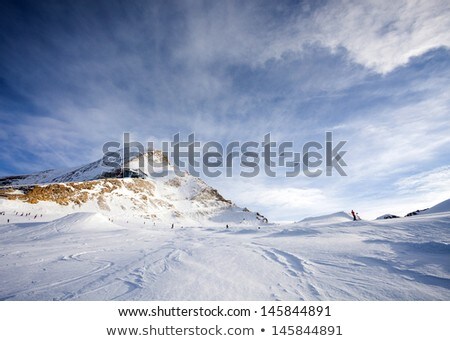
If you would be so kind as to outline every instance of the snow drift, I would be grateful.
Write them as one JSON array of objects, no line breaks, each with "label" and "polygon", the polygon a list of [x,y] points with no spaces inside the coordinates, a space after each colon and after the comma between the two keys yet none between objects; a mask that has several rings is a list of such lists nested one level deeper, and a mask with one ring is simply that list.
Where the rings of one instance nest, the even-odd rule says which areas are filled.
[{"label": "snow drift", "polygon": [[326,215],[319,216],[313,217],[307,217],[297,223],[306,224],[331,224],[352,221],[353,219],[352,214],[342,211]]}]

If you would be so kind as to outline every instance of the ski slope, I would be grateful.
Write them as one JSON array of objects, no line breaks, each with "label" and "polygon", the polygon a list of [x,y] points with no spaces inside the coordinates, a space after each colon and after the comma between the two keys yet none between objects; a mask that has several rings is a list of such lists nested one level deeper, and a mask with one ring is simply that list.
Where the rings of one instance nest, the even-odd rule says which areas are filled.
[{"label": "ski slope", "polygon": [[406,218],[353,222],[341,213],[286,225],[246,226],[235,222],[227,229],[223,223],[203,227],[162,224],[153,226],[143,224],[141,220],[114,222],[97,212],[80,212],[67,214],[45,221],[45,215],[36,219],[24,218],[20,221],[8,224],[5,219],[14,218],[13,211],[7,211],[0,219],[0,300],[450,300],[450,212],[442,211]]}]

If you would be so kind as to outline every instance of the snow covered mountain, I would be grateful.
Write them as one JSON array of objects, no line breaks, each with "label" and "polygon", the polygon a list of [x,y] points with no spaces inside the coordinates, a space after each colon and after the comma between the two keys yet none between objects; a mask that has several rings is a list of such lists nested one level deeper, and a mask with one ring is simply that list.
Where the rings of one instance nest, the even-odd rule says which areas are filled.
[{"label": "snow covered mountain", "polygon": [[123,151],[119,149],[118,154],[117,165],[109,167],[103,166],[103,159],[81,166],[67,169],[60,169],[58,170],[52,169],[39,172],[28,175],[17,175],[0,178],[0,186],[13,186],[58,183],[78,182],[110,178],[124,178],[123,169],[128,169],[134,172],[138,172],[139,168],[139,162],[143,162],[143,167],[142,171],[145,172],[146,177],[151,177],[148,161],[150,159],[157,163],[167,166],[169,174],[173,175],[173,168],[162,152],[157,150],[147,152],[143,154],[131,156],[129,162],[124,163],[122,156]]},{"label": "snow covered mountain", "polygon": [[[224,197],[215,189],[207,185],[204,181],[185,172],[182,176],[177,175],[169,162],[160,151],[150,151],[145,154],[133,157],[124,167],[102,167],[102,159],[83,166],[64,170],[48,170],[28,175],[12,176],[0,178],[0,202],[2,209],[13,208],[19,215],[25,212],[33,212],[33,216],[53,214],[55,218],[77,212],[99,212],[112,220],[129,221],[138,221],[142,224],[191,224],[202,225],[206,222],[258,225],[266,222],[265,217],[238,207]],[[152,176],[147,157],[166,166],[168,174],[163,177]],[[139,167],[140,157],[143,161],[143,167]]]}]

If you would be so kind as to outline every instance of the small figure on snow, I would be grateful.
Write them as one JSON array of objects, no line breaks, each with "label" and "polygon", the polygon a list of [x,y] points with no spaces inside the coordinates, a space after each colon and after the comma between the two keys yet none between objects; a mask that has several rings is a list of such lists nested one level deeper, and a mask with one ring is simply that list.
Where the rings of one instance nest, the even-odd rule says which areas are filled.
[{"label": "small figure on snow", "polygon": [[353,217],[353,220],[356,221],[357,220],[357,216],[355,212],[354,211],[353,209],[351,212],[351,213]]}]

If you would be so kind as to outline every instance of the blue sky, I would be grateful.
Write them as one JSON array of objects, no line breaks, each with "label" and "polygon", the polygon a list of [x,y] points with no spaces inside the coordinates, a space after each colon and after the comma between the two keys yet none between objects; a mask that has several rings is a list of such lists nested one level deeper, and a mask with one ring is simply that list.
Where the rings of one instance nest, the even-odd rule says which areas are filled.
[{"label": "blue sky", "polygon": [[0,11],[0,176],[80,165],[100,158],[103,142],[121,139],[123,132],[131,132],[134,139],[142,142],[168,140],[177,132],[187,135],[193,131],[201,142],[213,139],[219,142],[261,140],[268,131],[278,141],[293,141],[299,151],[304,143],[311,140],[324,141],[325,131],[332,131],[336,140],[346,140],[347,177],[292,178],[260,176],[250,179],[220,177],[205,180],[241,206],[247,206],[277,220],[296,220],[306,216],[355,209],[364,217],[372,218],[385,213],[404,214],[413,209],[430,206],[450,197],[450,5],[447,1],[97,1],[2,1]]}]

